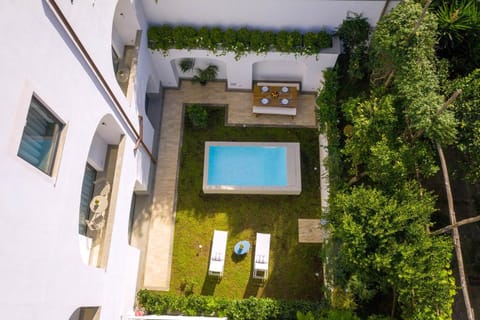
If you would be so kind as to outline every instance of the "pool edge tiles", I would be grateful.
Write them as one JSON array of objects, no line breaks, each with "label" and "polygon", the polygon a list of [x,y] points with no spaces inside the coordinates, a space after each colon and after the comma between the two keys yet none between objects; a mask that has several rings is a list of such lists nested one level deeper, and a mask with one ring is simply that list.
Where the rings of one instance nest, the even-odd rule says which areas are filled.
[{"label": "pool edge tiles", "polygon": [[[282,142],[236,142],[214,141],[205,141],[204,158],[203,183],[203,192],[209,194],[263,194],[298,195],[301,193],[301,174],[300,147],[300,143]],[[286,167],[287,181],[286,185],[276,186],[259,186],[231,185],[209,185],[208,180],[209,176],[210,150],[211,146],[216,147],[222,146],[261,147],[281,147],[286,149]]]}]

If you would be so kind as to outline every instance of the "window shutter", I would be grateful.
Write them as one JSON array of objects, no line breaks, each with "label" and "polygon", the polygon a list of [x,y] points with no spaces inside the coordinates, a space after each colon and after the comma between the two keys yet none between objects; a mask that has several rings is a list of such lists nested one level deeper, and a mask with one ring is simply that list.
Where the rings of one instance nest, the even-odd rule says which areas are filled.
[{"label": "window shutter", "polygon": [[85,220],[88,220],[90,215],[90,210],[89,206],[91,201],[93,197],[95,183],[97,172],[91,165],[87,164],[85,170],[82,186],[81,195],[80,207],[79,224],[79,233],[83,235],[87,236],[87,226]]},{"label": "window shutter", "polygon": [[51,173],[52,165],[61,127],[61,124],[44,108],[40,104],[34,97],[31,102],[18,153],[18,156],[22,158],[39,169],[49,174]]}]

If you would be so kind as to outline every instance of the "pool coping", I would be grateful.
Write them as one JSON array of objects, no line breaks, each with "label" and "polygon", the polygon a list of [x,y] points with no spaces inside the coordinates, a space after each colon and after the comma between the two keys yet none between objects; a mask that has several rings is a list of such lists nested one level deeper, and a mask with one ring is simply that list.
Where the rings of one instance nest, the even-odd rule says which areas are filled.
[{"label": "pool coping", "polygon": [[[206,141],[204,151],[203,187],[203,192],[207,194],[256,194],[263,195],[267,194],[272,195],[299,195],[301,192],[301,171],[300,144],[297,142],[240,142],[218,141]],[[286,147],[287,151],[287,186],[242,186],[208,185],[209,146],[265,146]]]}]

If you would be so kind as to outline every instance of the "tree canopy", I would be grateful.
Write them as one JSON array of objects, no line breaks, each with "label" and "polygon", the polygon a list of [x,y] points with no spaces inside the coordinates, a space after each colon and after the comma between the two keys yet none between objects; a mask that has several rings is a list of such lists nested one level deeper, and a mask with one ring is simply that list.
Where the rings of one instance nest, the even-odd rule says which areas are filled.
[{"label": "tree canopy", "polygon": [[[435,49],[438,23],[436,15],[423,9],[420,3],[412,0],[404,0],[378,23],[369,44],[370,68],[370,86],[364,93],[351,95],[345,99],[340,86],[332,80],[344,77],[330,75],[325,84],[325,95],[319,99],[320,115],[326,115],[325,119],[320,118],[321,126],[334,140],[328,154],[340,155],[348,177],[346,186],[333,190],[330,195],[330,210],[326,214],[330,220],[333,236],[329,258],[334,270],[334,283],[347,298],[353,296],[355,303],[346,303],[344,307],[363,306],[375,300],[389,298],[393,314],[404,319],[450,319],[456,288],[450,265],[453,247],[449,237],[433,237],[428,232],[437,199],[420,185],[439,170],[434,144],[450,145],[456,142],[458,122],[453,111],[446,107],[450,92],[444,90],[448,75],[446,64],[437,58]],[[335,158],[329,158],[328,167],[335,167]],[[341,68],[333,71],[341,72]]]},{"label": "tree canopy", "polygon": [[453,297],[456,292],[449,262],[451,258],[452,246],[451,241],[444,237],[431,237],[426,232],[426,228],[430,223],[430,218],[435,209],[435,198],[427,191],[420,196],[419,187],[411,181],[391,195],[371,187],[361,186],[352,188],[351,192],[338,193],[332,201],[331,216],[335,238],[341,243],[338,254],[338,260],[334,266],[341,269],[343,276],[336,279],[352,292],[359,303],[368,301],[378,294],[385,294],[390,290],[396,290],[403,319],[451,319]]},{"label": "tree canopy", "polygon": [[477,183],[480,182],[480,69],[476,69],[470,74],[465,77],[454,80],[450,83],[449,88],[451,92],[458,89],[462,89],[462,93],[456,101],[454,108],[455,116],[458,120],[458,142],[456,145],[457,150],[461,152],[464,156],[460,160],[462,171],[462,176],[465,176],[468,181]]}]

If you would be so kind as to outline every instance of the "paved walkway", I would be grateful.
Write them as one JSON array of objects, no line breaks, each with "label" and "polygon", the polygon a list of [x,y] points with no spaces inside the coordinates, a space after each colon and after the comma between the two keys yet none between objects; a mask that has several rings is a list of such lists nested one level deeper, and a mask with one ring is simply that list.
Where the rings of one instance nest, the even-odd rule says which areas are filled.
[{"label": "paved walkway", "polygon": [[298,99],[297,117],[293,118],[287,116],[269,115],[260,115],[256,117],[252,113],[252,92],[226,91],[226,82],[213,82],[203,86],[186,81],[182,81],[180,89],[165,89],[163,112],[156,175],[153,190],[153,199],[150,209],[150,218],[148,232],[145,236],[145,251],[144,260],[141,265],[139,287],[155,290],[168,291],[170,286],[171,265],[173,248],[177,182],[180,145],[182,132],[183,104],[198,103],[222,105],[228,105],[227,123],[233,125],[244,125],[251,126],[258,125],[304,127],[316,127],[315,112],[315,98],[313,94],[299,94]]}]

